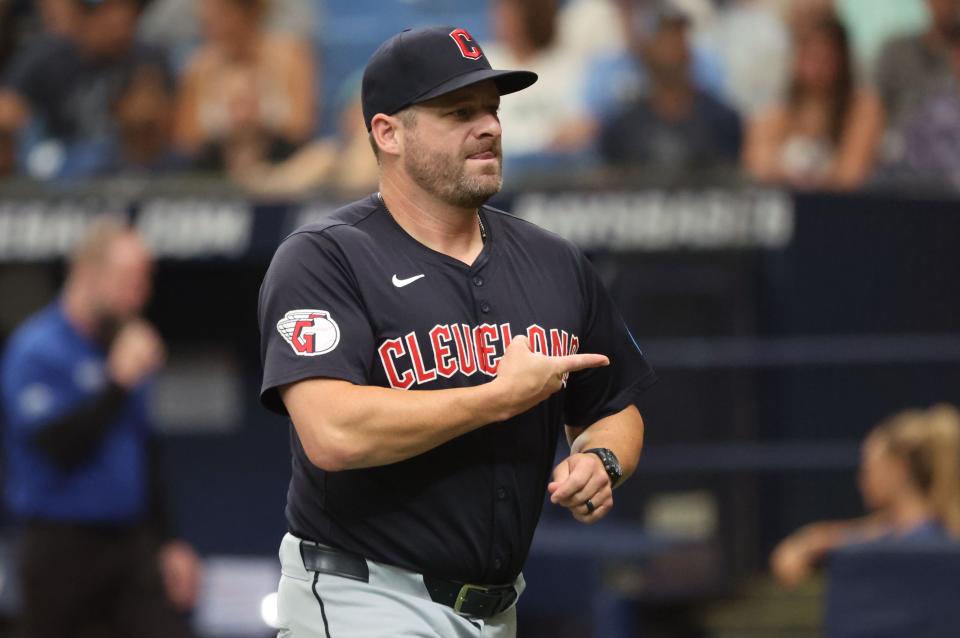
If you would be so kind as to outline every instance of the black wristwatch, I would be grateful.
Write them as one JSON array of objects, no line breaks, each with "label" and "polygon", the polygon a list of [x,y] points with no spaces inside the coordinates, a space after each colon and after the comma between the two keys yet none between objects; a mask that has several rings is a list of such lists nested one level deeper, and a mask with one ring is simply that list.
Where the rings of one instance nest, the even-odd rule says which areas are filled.
[{"label": "black wristwatch", "polygon": [[617,457],[610,449],[604,448],[592,448],[582,451],[585,453],[592,453],[598,456],[602,463],[604,468],[610,479],[612,487],[616,487],[621,479],[623,474],[622,467]]}]

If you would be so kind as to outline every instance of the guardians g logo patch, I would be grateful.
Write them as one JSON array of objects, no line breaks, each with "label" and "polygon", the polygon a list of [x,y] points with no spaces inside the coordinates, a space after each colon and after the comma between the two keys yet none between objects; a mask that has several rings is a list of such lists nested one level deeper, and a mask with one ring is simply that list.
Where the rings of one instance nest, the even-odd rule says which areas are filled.
[{"label": "guardians g logo patch", "polygon": [[339,327],[328,311],[311,309],[289,310],[277,324],[277,330],[298,356],[313,356],[325,354],[335,349],[339,343],[340,335]]}]

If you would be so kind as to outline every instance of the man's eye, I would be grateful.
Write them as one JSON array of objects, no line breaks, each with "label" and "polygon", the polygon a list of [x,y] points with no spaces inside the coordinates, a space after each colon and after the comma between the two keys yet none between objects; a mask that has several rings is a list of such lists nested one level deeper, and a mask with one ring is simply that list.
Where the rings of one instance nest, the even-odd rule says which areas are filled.
[{"label": "man's eye", "polygon": [[457,109],[451,113],[455,117],[460,119],[464,119],[469,118],[472,114],[472,110],[468,108],[460,108],[462,109]]}]

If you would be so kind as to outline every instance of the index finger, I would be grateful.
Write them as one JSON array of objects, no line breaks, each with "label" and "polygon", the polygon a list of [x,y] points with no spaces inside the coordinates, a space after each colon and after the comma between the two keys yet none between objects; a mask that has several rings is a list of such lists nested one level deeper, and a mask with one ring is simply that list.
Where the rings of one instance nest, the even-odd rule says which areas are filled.
[{"label": "index finger", "polygon": [[560,372],[573,372],[586,369],[607,366],[610,362],[608,356],[597,354],[573,354],[553,357]]}]

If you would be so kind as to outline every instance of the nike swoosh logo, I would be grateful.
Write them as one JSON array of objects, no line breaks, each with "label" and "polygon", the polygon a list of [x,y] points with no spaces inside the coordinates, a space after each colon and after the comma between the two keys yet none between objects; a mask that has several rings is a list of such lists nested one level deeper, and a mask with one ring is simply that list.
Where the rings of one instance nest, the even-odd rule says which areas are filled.
[{"label": "nike swoosh logo", "polygon": [[421,274],[411,277],[404,279],[399,279],[395,273],[392,278],[392,282],[395,287],[400,288],[404,287],[426,276],[425,274]]}]

